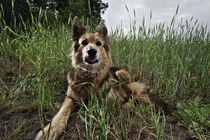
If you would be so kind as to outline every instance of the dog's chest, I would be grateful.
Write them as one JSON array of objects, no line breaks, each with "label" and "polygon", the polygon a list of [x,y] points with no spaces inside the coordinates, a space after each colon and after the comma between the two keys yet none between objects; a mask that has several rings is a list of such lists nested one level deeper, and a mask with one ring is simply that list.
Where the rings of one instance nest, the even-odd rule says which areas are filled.
[{"label": "dog's chest", "polygon": [[91,88],[92,89],[98,90],[102,87],[104,82],[105,82],[107,73],[92,73],[85,71],[76,69],[72,69],[69,75],[70,80],[70,84],[73,88],[75,90],[79,92],[79,90],[83,89],[88,90]]},{"label": "dog's chest", "polygon": [[106,76],[103,76],[99,74],[95,74],[80,70],[76,69],[72,69],[68,75],[69,83],[69,84],[71,91],[70,95],[73,99],[77,101],[81,99],[85,99],[90,97],[90,94],[93,94],[98,95],[96,94],[101,93],[101,90],[106,80]]}]

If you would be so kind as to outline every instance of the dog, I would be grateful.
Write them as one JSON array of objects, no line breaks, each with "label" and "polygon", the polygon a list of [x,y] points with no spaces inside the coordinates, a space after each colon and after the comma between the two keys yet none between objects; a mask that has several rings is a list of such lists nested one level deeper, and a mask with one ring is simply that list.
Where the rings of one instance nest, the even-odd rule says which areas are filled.
[{"label": "dog", "polygon": [[[125,104],[129,101],[130,97],[142,100],[146,102],[150,102],[148,96],[141,94],[145,88],[144,84],[136,82],[131,82],[131,76],[126,70],[119,68],[111,66],[112,62],[111,58],[109,41],[107,28],[103,19],[96,28],[94,33],[90,33],[86,32],[86,28],[81,22],[78,17],[74,17],[72,24],[72,41],[73,41],[71,57],[72,63],[72,69],[67,75],[68,83],[68,87],[65,99],[59,111],[55,116],[50,124],[49,124],[42,130],[36,136],[35,140],[47,139],[54,140],[60,135],[67,125],[67,121],[74,107],[74,103],[83,100],[90,98],[90,89],[96,95],[101,94],[104,90],[104,84],[107,91],[107,95],[106,99],[108,100],[119,95],[122,100]],[[114,82],[109,79],[114,79]]]}]

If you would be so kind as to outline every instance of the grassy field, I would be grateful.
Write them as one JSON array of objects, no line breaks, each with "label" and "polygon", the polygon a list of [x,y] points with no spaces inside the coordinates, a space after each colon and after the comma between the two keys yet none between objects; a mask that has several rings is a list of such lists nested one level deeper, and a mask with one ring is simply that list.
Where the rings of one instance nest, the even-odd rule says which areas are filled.
[{"label": "grassy field", "polygon": [[[199,139],[210,139],[210,96],[209,92],[210,72],[210,65],[209,61],[210,57],[210,34],[205,26],[201,25],[196,21],[192,20],[176,24],[174,18],[170,25],[160,24],[150,28],[145,28],[144,20],[137,30],[133,24],[127,35],[119,28],[110,33],[110,41],[113,63],[113,65],[125,68],[130,72],[134,81],[144,81],[149,87],[148,94],[151,98],[154,104],[150,104],[131,102],[130,108],[124,108],[112,101],[106,104],[103,98],[92,96],[88,103],[77,103],[81,105],[71,114],[67,128],[63,133],[60,139],[130,139],[134,140],[139,139],[186,139],[190,138]],[[23,23],[21,27],[17,26],[11,28],[0,22],[0,112],[0,139],[33,139],[42,126],[49,122],[58,110],[65,96],[67,85],[66,73],[71,70],[71,63],[68,56],[71,50],[71,41],[70,26],[59,24],[55,26],[49,26],[46,20],[42,21],[33,21],[30,25]],[[95,29],[90,26],[92,22],[83,20],[87,25],[89,32]]]}]

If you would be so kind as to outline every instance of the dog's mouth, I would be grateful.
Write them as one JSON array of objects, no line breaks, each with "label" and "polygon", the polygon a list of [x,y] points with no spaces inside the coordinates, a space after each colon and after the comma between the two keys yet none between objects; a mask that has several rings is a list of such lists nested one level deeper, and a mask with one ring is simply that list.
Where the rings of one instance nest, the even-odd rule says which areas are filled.
[{"label": "dog's mouth", "polygon": [[94,64],[99,62],[99,60],[95,57],[93,57],[89,56],[85,58],[85,62],[89,64]]}]

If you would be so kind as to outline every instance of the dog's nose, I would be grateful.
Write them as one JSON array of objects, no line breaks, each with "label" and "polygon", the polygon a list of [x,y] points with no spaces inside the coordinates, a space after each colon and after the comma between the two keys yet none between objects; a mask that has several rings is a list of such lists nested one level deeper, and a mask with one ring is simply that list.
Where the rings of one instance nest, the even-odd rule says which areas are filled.
[{"label": "dog's nose", "polygon": [[89,56],[90,56],[94,57],[96,54],[97,53],[96,49],[92,48],[90,48],[87,52]]}]

